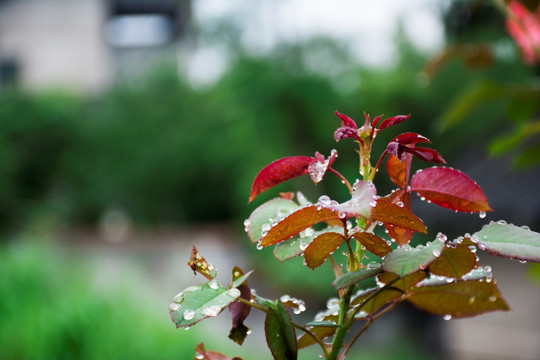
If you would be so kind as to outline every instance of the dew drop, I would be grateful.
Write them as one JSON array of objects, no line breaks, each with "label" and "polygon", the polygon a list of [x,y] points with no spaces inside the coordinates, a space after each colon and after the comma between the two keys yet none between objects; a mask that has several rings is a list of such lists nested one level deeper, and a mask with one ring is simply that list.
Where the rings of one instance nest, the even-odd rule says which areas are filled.
[{"label": "dew drop", "polygon": [[208,286],[212,289],[217,290],[219,286],[219,285],[216,280],[211,280],[208,284]]},{"label": "dew drop", "polygon": [[189,309],[184,312],[183,317],[185,320],[189,320],[193,319],[194,315],[195,317],[195,312],[192,310]]},{"label": "dew drop", "polygon": [[231,297],[238,298],[241,294],[240,290],[236,289],[238,288],[233,288],[228,290],[227,289],[227,294]]},{"label": "dew drop", "polygon": [[186,331],[190,329],[190,326],[184,326],[184,328]]},{"label": "dew drop", "polygon": [[497,299],[498,298],[494,295],[493,295],[489,297],[488,300],[490,302],[495,302]]},{"label": "dew drop", "polygon": [[210,306],[208,307],[203,309],[203,311],[202,311],[205,316],[214,317],[218,315],[220,313],[221,309],[219,306]]},{"label": "dew drop", "polygon": [[253,331],[249,330],[245,333],[248,335],[252,333],[252,332]]},{"label": "dew drop", "polygon": [[199,360],[203,360],[204,358],[205,357],[201,354],[198,354],[194,357]]},{"label": "dew drop", "polygon": [[244,224],[243,222],[245,228],[245,232],[248,232],[250,229],[251,222],[250,219],[248,219],[244,220]]},{"label": "dew drop", "polygon": [[439,250],[433,250],[432,253],[433,256],[438,257],[442,254],[441,253]]},{"label": "dew drop", "polygon": [[183,302],[184,298],[184,294],[182,292],[178,294],[172,299],[173,303],[181,304]]},{"label": "dew drop", "polygon": [[397,206],[402,207],[404,206],[404,203],[402,201],[398,201],[396,204]]},{"label": "dew drop", "polygon": [[480,213],[479,211],[479,217],[482,219],[486,217],[486,213],[485,211],[481,211]]},{"label": "dew drop", "polygon": [[519,259],[519,262],[523,264],[527,263],[527,260],[523,259]]},{"label": "dew drop", "polygon": [[181,307],[180,304],[174,302],[169,305],[169,311],[172,312],[176,311]]},{"label": "dew drop", "polygon": [[283,295],[282,297],[281,295],[280,301],[283,303],[287,302],[291,300],[291,297],[288,295]]},{"label": "dew drop", "polygon": [[240,272],[239,271],[235,271],[233,275],[236,279],[237,278],[240,276]]},{"label": "dew drop", "polygon": [[444,315],[443,318],[445,321],[451,320],[452,318],[452,316],[448,314],[446,315]]},{"label": "dew drop", "polygon": [[262,246],[261,242],[259,242],[256,247],[257,250],[262,250],[263,246]]},{"label": "dew drop", "polygon": [[468,301],[469,304],[473,304],[475,301],[475,297],[473,296],[471,296]]}]

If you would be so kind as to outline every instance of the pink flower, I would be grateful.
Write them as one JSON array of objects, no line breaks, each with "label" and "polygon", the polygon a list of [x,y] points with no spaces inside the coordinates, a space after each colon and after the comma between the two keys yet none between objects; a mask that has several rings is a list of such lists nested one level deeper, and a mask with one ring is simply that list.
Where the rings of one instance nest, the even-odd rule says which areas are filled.
[{"label": "pink flower", "polygon": [[506,24],[507,31],[511,35],[521,51],[525,62],[529,64],[536,64],[540,57],[540,6],[535,12],[531,12],[522,4],[518,0],[513,0],[508,3],[507,10],[508,10]]}]

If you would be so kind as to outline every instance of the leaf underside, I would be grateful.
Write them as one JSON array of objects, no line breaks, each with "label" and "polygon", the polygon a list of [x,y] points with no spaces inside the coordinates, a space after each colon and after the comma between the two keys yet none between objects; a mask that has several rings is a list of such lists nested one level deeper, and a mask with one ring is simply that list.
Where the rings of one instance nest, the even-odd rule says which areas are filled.
[{"label": "leaf underside", "polygon": [[473,234],[472,238],[478,241],[478,245],[493,254],[505,257],[514,258],[526,261],[540,262],[540,233],[534,232],[526,228],[519,227],[514,225],[501,222],[492,222],[484,227],[481,231]]},{"label": "leaf underside", "polygon": [[424,286],[413,289],[407,298],[412,304],[421,309],[431,313],[444,316],[449,315],[455,318],[469,317],[492,311],[508,311],[510,310],[506,302],[501,296],[496,286],[493,282],[488,282],[480,280],[474,280],[472,281],[460,281],[442,285],[434,286]]},{"label": "leaf underside", "polygon": [[418,270],[427,268],[428,265],[438,257],[439,257],[444,247],[444,242],[439,238],[431,242],[429,242],[423,247],[412,248],[408,245],[396,249],[387,255],[382,264],[384,270],[389,271],[402,277]]}]

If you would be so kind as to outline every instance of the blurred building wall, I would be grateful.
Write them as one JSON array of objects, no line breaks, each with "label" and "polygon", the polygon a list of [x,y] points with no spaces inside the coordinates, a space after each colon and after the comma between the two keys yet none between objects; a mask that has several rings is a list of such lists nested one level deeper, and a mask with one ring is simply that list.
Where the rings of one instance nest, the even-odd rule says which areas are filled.
[{"label": "blurred building wall", "polygon": [[177,40],[186,32],[191,10],[190,1],[160,0],[9,0],[0,2],[0,87],[15,84],[27,90],[37,91],[54,88],[68,89],[80,92],[97,92],[110,83],[115,77],[141,73],[145,66],[150,66],[166,57],[174,57]]},{"label": "blurred building wall", "polygon": [[103,39],[102,33],[105,11],[104,2],[95,0],[28,0],[6,2],[0,6],[0,62],[15,64],[17,81],[24,89],[39,90],[50,88],[66,88],[79,91],[98,91],[109,82],[111,75],[111,63],[110,52]]}]

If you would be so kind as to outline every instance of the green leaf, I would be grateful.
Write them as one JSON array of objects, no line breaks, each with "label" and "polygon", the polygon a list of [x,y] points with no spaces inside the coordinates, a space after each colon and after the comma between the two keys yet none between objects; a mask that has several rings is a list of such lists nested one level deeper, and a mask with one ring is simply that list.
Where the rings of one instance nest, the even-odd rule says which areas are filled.
[{"label": "green leaf", "polygon": [[265,321],[265,331],[267,343],[275,360],[297,360],[297,345],[295,332],[291,322],[291,320],[284,306],[281,302],[278,302],[276,306],[269,307],[268,310]]},{"label": "green leaf", "polygon": [[488,251],[489,253],[505,257],[514,258],[526,261],[540,262],[540,233],[534,232],[524,227],[520,227],[500,221],[498,222],[492,222],[482,228],[482,230],[472,235],[471,239],[477,242],[479,248]]},{"label": "green leaf", "polygon": [[305,250],[304,254],[306,265],[312,269],[314,269],[322,264],[330,254],[334,252],[341,244],[345,240],[344,236],[338,233],[332,232],[327,232],[329,233],[324,233],[316,237],[309,245]]},{"label": "green leaf", "polygon": [[434,260],[429,266],[429,270],[432,274],[459,279],[464,275],[471,271],[476,265],[476,255],[466,246],[460,246],[453,248],[446,246],[443,250],[440,257]]},{"label": "green leaf", "polygon": [[202,284],[197,286],[192,286],[188,288],[176,295],[169,307],[170,317],[177,327],[183,326],[187,327],[191,326],[204,319],[210,317],[216,317],[225,308],[237,299],[241,294],[238,289],[227,289],[214,280]]},{"label": "green leaf", "polygon": [[332,286],[333,286],[338,290],[351,286],[363,280],[367,279],[376,275],[382,271],[380,264],[373,264],[375,265],[342,275],[332,282]]},{"label": "green leaf", "polygon": [[247,234],[251,241],[251,243],[255,243],[259,241],[263,238],[263,226],[266,232],[270,229],[272,222],[278,221],[290,213],[300,208],[294,201],[282,198],[275,198],[264,203],[255,209],[248,219],[245,222]]},{"label": "green leaf", "polygon": [[475,280],[473,281],[459,281],[443,285],[433,286],[422,286],[413,289],[407,298],[415,306],[425,311],[442,316],[456,318],[469,317],[478,315],[487,312],[500,310],[505,311],[509,311],[510,309],[493,282]]},{"label": "green leaf", "polygon": [[[234,280],[231,287],[234,288],[236,288],[243,284],[250,276],[253,272],[255,270],[252,270],[245,274],[240,274],[241,272],[241,270],[237,267],[236,266],[234,270],[233,268],[233,276]],[[239,274],[238,278],[235,273],[235,269]]]},{"label": "green leaf", "polygon": [[434,242],[429,242],[424,246],[419,245],[416,249],[408,245],[396,249],[389,253],[383,261],[382,266],[384,270],[394,273],[402,277],[418,270],[427,268],[428,265],[438,257],[439,257],[444,247],[446,239],[445,235],[439,234]]}]

